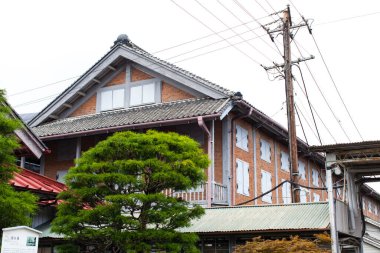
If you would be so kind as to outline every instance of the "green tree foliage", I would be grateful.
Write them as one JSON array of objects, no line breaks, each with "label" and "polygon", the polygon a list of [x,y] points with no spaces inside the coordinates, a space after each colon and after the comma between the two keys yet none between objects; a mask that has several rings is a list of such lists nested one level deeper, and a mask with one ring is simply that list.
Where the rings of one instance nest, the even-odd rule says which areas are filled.
[{"label": "green tree foliage", "polygon": [[205,177],[204,170],[209,165],[209,160],[197,142],[188,137],[173,133],[164,133],[151,130],[146,133],[123,132],[115,134],[86,152],[77,161],[77,166],[70,169],[65,179],[69,189],[58,196],[64,201],[59,205],[57,217],[53,222],[53,230],[64,235],[82,245],[89,245],[93,247],[95,252],[104,252],[108,250],[115,252],[149,252],[152,248],[169,252],[179,252],[183,250],[187,252],[197,252],[194,244],[197,239],[196,235],[179,233],[175,229],[189,225],[191,219],[199,217],[205,212],[200,206],[190,206],[186,201],[163,194],[164,190],[170,189],[176,191],[188,190],[202,183]]},{"label": "green tree foliage", "polygon": [[37,199],[35,196],[27,192],[16,192],[9,184],[9,180],[13,178],[14,174],[18,171],[17,167],[15,166],[16,158],[14,155],[14,150],[20,146],[14,132],[15,130],[21,126],[21,123],[11,117],[11,111],[5,101],[5,94],[4,90],[0,90],[0,214],[0,234],[2,228],[19,225],[30,225],[31,221],[31,215],[36,211],[37,207],[36,203]]},{"label": "green tree foliage", "polygon": [[290,237],[290,239],[265,240],[259,237],[255,238],[244,245],[238,246],[234,253],[306,253],[304,252],[313,253],[329,253],[332,251],[328,249],[330,245],[330,237],[326,234],[319,234],[317,235],[313,235],[317,238],[314,240],[302,239],[298,236]]}]

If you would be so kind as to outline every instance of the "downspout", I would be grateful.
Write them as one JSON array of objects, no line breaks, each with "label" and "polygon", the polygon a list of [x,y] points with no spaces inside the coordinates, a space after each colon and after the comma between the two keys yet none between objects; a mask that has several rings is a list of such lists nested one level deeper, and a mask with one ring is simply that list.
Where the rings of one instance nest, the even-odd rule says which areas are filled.
[{"label": "downspout", "polygon": [[209,159],[211,162],[208,168],[208,171],[207,176],[208,174],[207,183],[207,197],[206,195],[207,201],[207,207],[211,207],[212,197],[211,190],[212,192],[212,168],[214,161],[213,162],[212,151],[212,142],[213,144],[212,136],[204,121],[202,116],[199,116],[197,120],[198,122],[199,127],[203,129],[203,130],[207,135],[208,142],[207,143],[208,155]]},{"label": "downspout", "polygon": [[236,203],[235,203],[236,183],[236,164],[235,160],[234,155],[235,146],[236,144],[234,140],[236,139],[235,120],[248,117],[252,114],[253,110],[253,108],[251,107],[248,113],[241,115],[236,116],[231,119],[231,147],[232,145],[231,152],[231,185],[232,183],[231,190],[231,202],[233,207]]}]

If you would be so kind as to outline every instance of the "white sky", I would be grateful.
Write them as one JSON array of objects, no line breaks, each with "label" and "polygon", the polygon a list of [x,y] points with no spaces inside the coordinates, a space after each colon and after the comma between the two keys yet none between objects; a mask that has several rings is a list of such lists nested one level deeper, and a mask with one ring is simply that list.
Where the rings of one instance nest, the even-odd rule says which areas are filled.
[{"label": "white sky", "polygon": [[[215,0],[199,2],[230,27],[236,27],[233,32],[199,5],[196,0],[176,0],[174,1],[215,31],[227,31],[172,49],[157,53],[161,50],[214,33],[169,0],[154,1],[142,0],[102,1],[39,1],[0,1],[1,44],[0,51],[0,87],[7,89],[9,101],[19,113],[37,112],[75,80],[75,78],[39,89],[15,95],[20,92],[81,75],[106,53],[119,34],[126,33],[134,43],[161,58],[173,63],[229,89],[242,92],[245,99],[275,120],[286,126],[285,90],[283,80],[269,81],[267,74],[259,64],[272,65],[272,61],[281,63],[281,56],[274,50],[274,45],[253,17],[263,24],[273,21],[272,17],[261,18],[277,10],[284,9],[289,2],[285,0],[219,0],[241,20],[248,23],[244,26]],[[306,18],[315,19],[312,26],[314,35],[345,102],[364,140],[380,140],[380,120],[376,112],[380,105],[380,88],[377,77],[380,39],[377,31],[380,18],[380,1],[372,0],[326,0],[312,1],[292,0],[296,7]],[[336,92],[311,37],[305,27],[298,31],[295,38],[304,56],[315,55],[316,60],[307,61],[312,73],[340,123],[351,141],[361,141]],[[337,142],[349,142],[318,90],[305,65],[301,65],[310,99],[317,112]],[[295,82],[296,102],[309,123],[313,125],[304,95]],[[336,143],[316,115],[323,144]],[[316,138],[301,115],[302,121],[310,144],[319,144]],[[242,34],[229,39],[231,44],[240,43],[232,47],[216,50],[230,45],[224,41],[199,50],[195,49],[221,40],[220,36],[226,39],[237,34]],[[300,16],[291,4],[292,17],[295,23],[300,22]],[[298,58],[300,54],[292,42],[293,59]],[[278,35],[276,44],[282,51],[282,36]],[[330,22],[365,14],[373,14],[337,22]],[[293,68],[294,76],[301,82],[298,70]],[[245,13],[235,2],[240,3],[250,14]],[[304,136],[300,127],[297,135]],[[238,51],[235,46],[244,52],[248,57]],[[238,43],[243,40],[253,39],[248,42]],[[255,31],[249,32],[247,26]]]}]

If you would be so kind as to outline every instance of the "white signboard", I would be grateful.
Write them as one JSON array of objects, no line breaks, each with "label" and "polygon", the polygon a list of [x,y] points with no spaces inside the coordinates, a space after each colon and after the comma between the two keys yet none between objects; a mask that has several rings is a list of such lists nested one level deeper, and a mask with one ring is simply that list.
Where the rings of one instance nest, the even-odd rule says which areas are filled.
[{"label": "white signboard", "polygon": [[26,226],[17,226],[19,227],[4,228],[3,231],[2,241],[1,248],[1,253],[37,253],[38,249],[39,236],[43,233],[41,232]]}]

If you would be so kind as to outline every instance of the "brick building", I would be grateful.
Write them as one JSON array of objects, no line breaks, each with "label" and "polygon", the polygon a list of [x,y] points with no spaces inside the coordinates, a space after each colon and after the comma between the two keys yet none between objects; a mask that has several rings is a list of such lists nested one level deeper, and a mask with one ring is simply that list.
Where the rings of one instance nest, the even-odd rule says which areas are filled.
[{"label": "brick building", "polygon": [[[177,192],[176,195],[206,206],[235,206],[245,202],[249,205],[276,204],[290,204],[290,184],[286,183],[272,192],[254,200],[250,201],[290,178],[287,130],[243,99],[242,95],[228,90],[198,76],[153,56],[130,41],[126,35],[121,34],[107,53],[75,82],[34,117],[29,123],[33,130],[50,149],[51,153],[42,157],[40,173],[50,178],[63,182],[64,177],[70,167],[74,166],[74,159],[103,139],[115,132],[127,130],[140,131],[155,129],[162,131],[173,131],[190,136],[199,142],[210,157],[211,165],[205,170],[207,177],[205,184],[188,192]],[[321,202],[327,199],[326,191],[312,188],[323,188],[325,183],[324,159],[320,154],[310,152],[306,143],[298,139],[299,169],[301,189],[301,202]],[[335,194],[338,200],[342,198],[342,190],[337,189]],[[373,213],[372,220],[380,221],[380,215]],[[341,178],[335,177],[336,186],[343,183]]]}]

